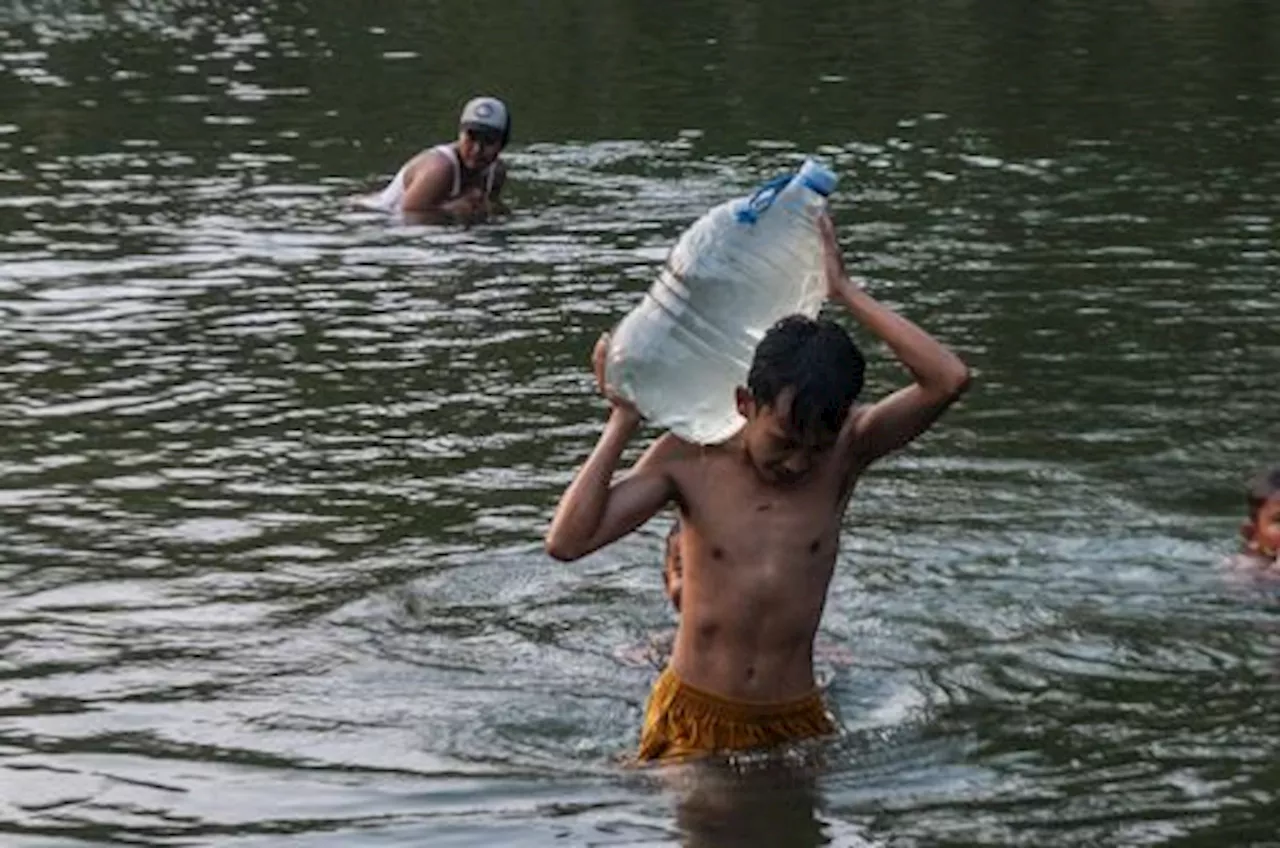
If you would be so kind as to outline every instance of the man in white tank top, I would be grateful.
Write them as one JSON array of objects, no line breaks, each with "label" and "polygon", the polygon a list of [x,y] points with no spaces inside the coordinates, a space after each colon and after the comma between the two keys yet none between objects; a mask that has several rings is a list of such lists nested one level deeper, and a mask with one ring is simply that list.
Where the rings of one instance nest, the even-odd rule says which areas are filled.
[{"label": "man in white tank top", "polygon": [[420,152],[402,166],[388,186],[379,193],[361,199],[361,205],[389,212],[412,214],[442,214],[468,221],[487,216],[493,210],[505,182],[506,166],[498,156],[509,140],[511,128],[510,111],[501,100],[491,97],[477,97],[467,102],[461,114],[458,140],[452,143],[439,145]]}]

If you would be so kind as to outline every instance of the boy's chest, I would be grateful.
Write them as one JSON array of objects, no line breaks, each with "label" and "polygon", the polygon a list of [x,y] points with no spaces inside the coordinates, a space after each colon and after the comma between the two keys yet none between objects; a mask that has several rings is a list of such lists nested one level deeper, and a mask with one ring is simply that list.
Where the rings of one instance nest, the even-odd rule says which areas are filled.
[{"label": "boy's chest", "polygon": [[783,488],[765,484],[753,475],[733,467],[718,467],[710,465],[681,483],[684,508],[689,520],[705,543],[724,556],[735,560],[762,558],[779,555],[792,559],[797,555],[826,553],[825,548],[834,546],[844,499],[836,482],[819,475],[801,484]]}]

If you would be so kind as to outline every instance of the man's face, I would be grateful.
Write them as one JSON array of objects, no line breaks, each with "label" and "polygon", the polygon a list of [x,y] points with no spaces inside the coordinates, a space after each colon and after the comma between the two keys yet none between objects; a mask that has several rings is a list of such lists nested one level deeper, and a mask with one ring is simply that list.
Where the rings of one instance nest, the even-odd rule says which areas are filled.
[{"label": "man's face", "polygon": [[467,168],[473,170],[480,170],[491,164],[497,157],[502,147],[502,134],[500,130],[488,127],[472,127],[464,127],[460,133],[458,146],[460,159]]},{"label": "man's face", "polygon": [[800,483],[819,465],[834,445],[839,434],[825,431],[812,434],[801,434],[794,432],[791,426],[791,408],[795,394],[794,388],[784,389],[772,405],[758,405],[745,388],[738,388],[738,410],[747,420],[743,433],[748,455],[759,476],[768,484],[786,487]]}]

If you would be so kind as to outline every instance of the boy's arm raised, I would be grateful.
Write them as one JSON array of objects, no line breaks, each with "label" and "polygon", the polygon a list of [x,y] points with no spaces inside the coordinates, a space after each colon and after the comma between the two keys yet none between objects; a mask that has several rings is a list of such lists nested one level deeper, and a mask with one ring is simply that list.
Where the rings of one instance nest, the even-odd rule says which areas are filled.
[{"label": "boy's arm raised", "polygon": [[823,217],[821,226],[829,297],[844,304],[860,324],[887,344],[897,358],[912,374],[914,382],[852,415],[846,428],[846,444],[860,464],[865,464],[905,445],[927,430],[948,407],[964,393],[970,381],[969,369],[958,356],[917,325],[875,300],[848,278],[830,219]]},{"label": "boy's arm raised", "polygon": [[640,416],[634,407],[617,397],[604,383],[604,359],[608,346],[607,334],[597,344],[593,356],[598,384],[612,405],[609,420],[594,449],[562,496],[545,538],[546,552],[555,559],[569,561],[585,556],[634,530],[658,512],[675,494],[674,486],[663,465],[671,437],[663,436],[647,450],[624,477],[614,484],[613,477],[623,450],[640,425]]}]

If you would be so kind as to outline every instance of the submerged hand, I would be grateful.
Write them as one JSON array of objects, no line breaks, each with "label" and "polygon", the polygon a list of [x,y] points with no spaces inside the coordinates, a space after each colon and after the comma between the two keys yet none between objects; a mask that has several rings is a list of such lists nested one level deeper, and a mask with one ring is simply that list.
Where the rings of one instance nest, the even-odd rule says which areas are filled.
[{"label": "submerged hand", "polygon": [[487,217],[490,211],[490,204],[486,193],[481,188],[471,188],[458,199],[463,214],[468,217],[474,219]]},{"label": "submerged hand", "polygon": [[610,404],[614,412],[620,413],[638,423],[641,417],[634,404],[622,397],[613,386],[609,385],[606,378],[606,366],[611,340],[610,334],[606,332],[601,334],[593,350],[592,357],[593,370],[599,392]]}]

